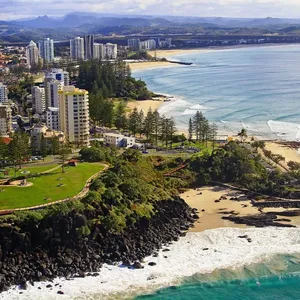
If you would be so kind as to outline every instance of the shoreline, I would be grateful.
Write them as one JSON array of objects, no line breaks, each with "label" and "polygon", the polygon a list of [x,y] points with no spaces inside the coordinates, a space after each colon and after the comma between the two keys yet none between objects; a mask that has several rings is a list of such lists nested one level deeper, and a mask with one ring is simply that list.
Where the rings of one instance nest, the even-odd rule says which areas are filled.
[{"label": "shoreline", "polygon": [[150,108],[151,108],[152,112],[159,109],[161,105],[165,103],[165,99],[167,98],[161,97],[154,97],[153,99],[147,100],[141,100],[129,101],[126,106],[128,110],[132,111],[135,107],[136,109],[137,107],[138,111],[143,111],[143,112],[145,116]]},{"label": "shoreline", "polygon": [[[267,44],[250,44],[242,45],[220,46],[216,46],[197,48],[168,49],[161,49],[148,51],[149,54],[154,57],[156,53],[156,57],[160,59],[165,58],[169,60],[173,59],[174,56],[187,54],[194,53],[206,53],[216,51],[243,49],[247,48],[264,47],[280,47],[289,45],[290,46],[300,45],[298,44],[285,44],[269,43],[271,44],[265,43]],[[129,65],[132,71],[140,71],[150,69],[168,67],[180,66],[180,64],[164,61],[139,61],[135,62],[129,62]]]},{"label": "shoreline", "polygon": [[[118,265],[104,265],[96,277],[77,278],[70,280],[56,278],[53,282],[39,282],[20,293],[19,289],[12,289],[0,295],[0,299],[22,300],[39,298],[42,292],[44,300],[65,299],[132,299],[137,295],[153,293],[155,290],[180,284],[187,278],[197,274],[212,275],[212,272],[224,269],[235,270],[241,267],[246,267],[253,264],[268,261],[278,255],[293,255],[300,253],[300,243],[299,239],[300,229],[288,229],[268,228],[256,229],[220,228],[222,229],[207,230],[200,233],[189,233],[177,242],[165,246],[157,255],[144,258],[144,269],[135,270],[122,267]],[[58,295],[57,290],[62,290],[64,295]],[[148,266],[149,262],[155,263],[155,266]],[[245,235],[250,238],[251,242],[244,238]]]}]

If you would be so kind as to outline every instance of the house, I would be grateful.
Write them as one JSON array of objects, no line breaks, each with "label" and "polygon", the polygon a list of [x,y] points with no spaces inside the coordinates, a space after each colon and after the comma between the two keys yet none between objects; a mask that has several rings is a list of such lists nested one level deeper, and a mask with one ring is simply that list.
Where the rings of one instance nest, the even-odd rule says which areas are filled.
[{"label": "house", "polygon": [[136,144],[136,140],[135,137],[130,136],[130,137],[122,135],[123,134],[109,133],[104,133],[103,136],[105,145],[119,147],[130,148]]}]

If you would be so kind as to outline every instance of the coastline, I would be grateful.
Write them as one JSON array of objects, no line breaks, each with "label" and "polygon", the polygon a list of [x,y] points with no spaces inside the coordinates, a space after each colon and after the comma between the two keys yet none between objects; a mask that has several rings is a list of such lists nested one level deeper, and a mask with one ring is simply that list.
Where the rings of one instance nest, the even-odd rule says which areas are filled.
[{"label": "coastline", "polygon": [[160,106],[164,103],[165,98],[161,97],[157,97],[150,100],[140,100],[132,101],[128,102],[126,106],[128,110],[132,111],[135,108],[139,109],[137,110],[139,111],[143,111],[143,112],[145,116],[150,108],[151,108],[152,111],[158,110]]},{"label": "coastline", "polygon": [[[12,289],[0,295],[0,299],[21,300],[39,298],[42,291],[44,300],[65,299],[132,299],[138,295],[150,293],[162,287],[168,287],[180,284],[187,278],[196,274],[210,274],[215,271],[224,269],[235,270],[240,267],[245,267],[257,263],[268,261],[276,255],[283,255],[300,253],[300,242],[299,237],[300,229],[285,229],[271,228],[255,229],[222,228],[198,233],[189,233],[177,242],[166,246],[158,252],[156,257],[147,257],[144,261],[144,269],[135,270],[122,267],[118,265],[104,265],[96,277],[77,278],[70,280],[56,278],[53,282],[39,282],[20,293],[19,289]],[[57,294],[58,289],[64,291],[63,296]],[[245,235],[250,238],[251,242],[241,236]],[[148,262],[154,262],[155,266],[149,266]],[[52,288],[45,288],[50,284]]]}]

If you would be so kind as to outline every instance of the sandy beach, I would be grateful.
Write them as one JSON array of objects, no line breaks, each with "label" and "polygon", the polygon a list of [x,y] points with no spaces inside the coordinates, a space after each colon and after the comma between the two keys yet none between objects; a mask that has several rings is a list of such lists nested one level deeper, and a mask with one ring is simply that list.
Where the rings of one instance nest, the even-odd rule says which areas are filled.
[{"label": "sandy beach", "polygon": [[270,151],[274,154],[279,154],[285,157],[285,163],[282,164],[286,165],[286,163],[290,161],[294,161],[300,163],[300,156],[298,152],[294,149],[290,147],[286,146],[276,142],[266,142],[266,144],[265,149]]},{"label": "sandy beach", "polygon": [[[193,208],[198,208],[200,220],[195,223],[195,227],[191,229],[191,232],[200,232],[209,229],[213,229],[223,227],[235,227],[244,228],[248,226],[241,224],[236,224],[230,221],[222,219],[222,216],[230,215],[230,212],[238,213],[241,217],[250,214],[258,214],[259,212],[257,208],[252,206],[250,201],[240,192],[217,186],[212,187],[204,187],[195,189],[191,189],[182,194],[181,197]],[[222,196],[226,196],[227,200],[220,200],[220,202],[215,202],[215,200],[219,200]],[[229,200],[231,197],[237,198],[240,200]]]},{"label": "sandy beach", "polygon": [[177,49],[165,50],[149,51],[149,54],[154,57],[156,53],[157,58],[169,58],[175,55],[178,55],[190,53],[196,53],[200,52],[204,53],[205,52],[210,52],[214,50],[206,48],[204,49]]},{"label": "sandy beach", "polygon": [[[147,52],[152,56],[155,57],[155,54],[158,59],[165,58],[170,59],[175,55],[185,54],[189,53],[208,52],[213,50],[207,49],[174,49],[172,50],[163,50],[151,51]],[[132,71],[157,68],[168,67],[180,66],[180,65],[163,61],[143,61],[139,62],[133,62],[129,63],[129,65]]]},{"label": "sandy beach", "polygon": [[164,98],[156,98],[152,100],[130,101],[129,103],[128,101],[127,108],[131,110],[130,111],[136,108],[137,108],[139,112],[141,110],[146,114],[150,108],[154,111],[158,109],[164,102]]},{"label": "sandy beach", "polygon": [[166,67],[178,66],[177,64],[173,64],[168,62],[152,61],[147,61],[143,62],[139,62],[129,63],[129,65],[132,71],[142,70],[147,69],[159,68]]}]

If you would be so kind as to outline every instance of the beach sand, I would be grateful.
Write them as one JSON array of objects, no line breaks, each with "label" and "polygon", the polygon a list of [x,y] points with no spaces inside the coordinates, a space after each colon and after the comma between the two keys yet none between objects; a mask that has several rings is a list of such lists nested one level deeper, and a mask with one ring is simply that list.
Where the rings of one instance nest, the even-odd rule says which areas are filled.
[{"label": "beach sand", "polygon": [[[189,205],[193,208],[197,208],[200,219],[195,223],[195,227],[190,229],[190,232],[201,232],[206,230],[227,227],[243,228],[252,227],[242,224],[236,224],[228,220],[223,220],[221,216],[228,216],[233,213],[239,214],[237,216],[255,215],[260,213],[257,207],[252,206],[251,201],[241,192],[218,186],[209,186],[195,189],[191,189],[180,195],[186,202]],[[300,227],[300,216],[284,216],[276,215],[279,219],[283,218],[291,220],[290,222],[280,221],[283,224],[289,224]],[[276,212],[297,211],[297,208],[263,208],[261,213]],[[219,200],[224,195],[228,200],[220,200],[220,202],[215,202],[215,200]],[[231,197],[238,198],[238,200],[229,200]]]},{"label": "beach sand", "polygon": [[[250,214],[258,214],[259,212],[257,208],[252,206],[250,201],[245,197],[243,193],[218,186],[212,187],[204,187],[196,189],[191,189],[182,194],[181,197],[193,208],[198,208],[200,220],[195,223],[195,227],[191,229],[191,232],[197,232],[222,227],[235,227],[244,228],[248,226],[241,224],[236,224],[230,221],[222,219],[222,216],[227,216],[231,214],[222,214],[222,212],[233,212],[238,213],[241,217]],[[221,196],[226,196],[228,200],[221,200],[221,201],[216,203],[215,200],[219,200]],[[229,200],[231,197],[235,197],[239,198],[239,201],[235,200]],[[205,212],[201,212],[204,208]]]},{"label": "beach sand", "polygon": [[147,52],[152,56],[155,57],[155,53],[157,57],[158,58],[169,58],[175,55],[188,54],[186,53],[210,52],[214,50],[212,49],[208,49],[181,49],[163,50],[151,51]]},{"label": "beach sand", "polygon": [[160,107],[164,102],[164,98],[156,98],[152,100],[130,101],[129,103],[128,101],[127,108],[131,110],[130,111],[137,107],[138,111],[142,110],[144,112],[145,116],[150,108],[154,111]]},{"label": "beach sand", "polygon": [[158,68],[165,67],[180,66],[177,64],[173,64],[168,62],[152,61],[146,61],[144,62],[139,62],[129,63],[130,69],[133,71],[148,69]]},{"label": "beach sand", "polygon": [[298,152],[296,150],[286,146],[279,143],[273,142],[266,142],[266,144],[265,149],[270,151],[274,154],[279,154],[285,157],[285,162],[294,161],[300,163],[300,156]]}]

